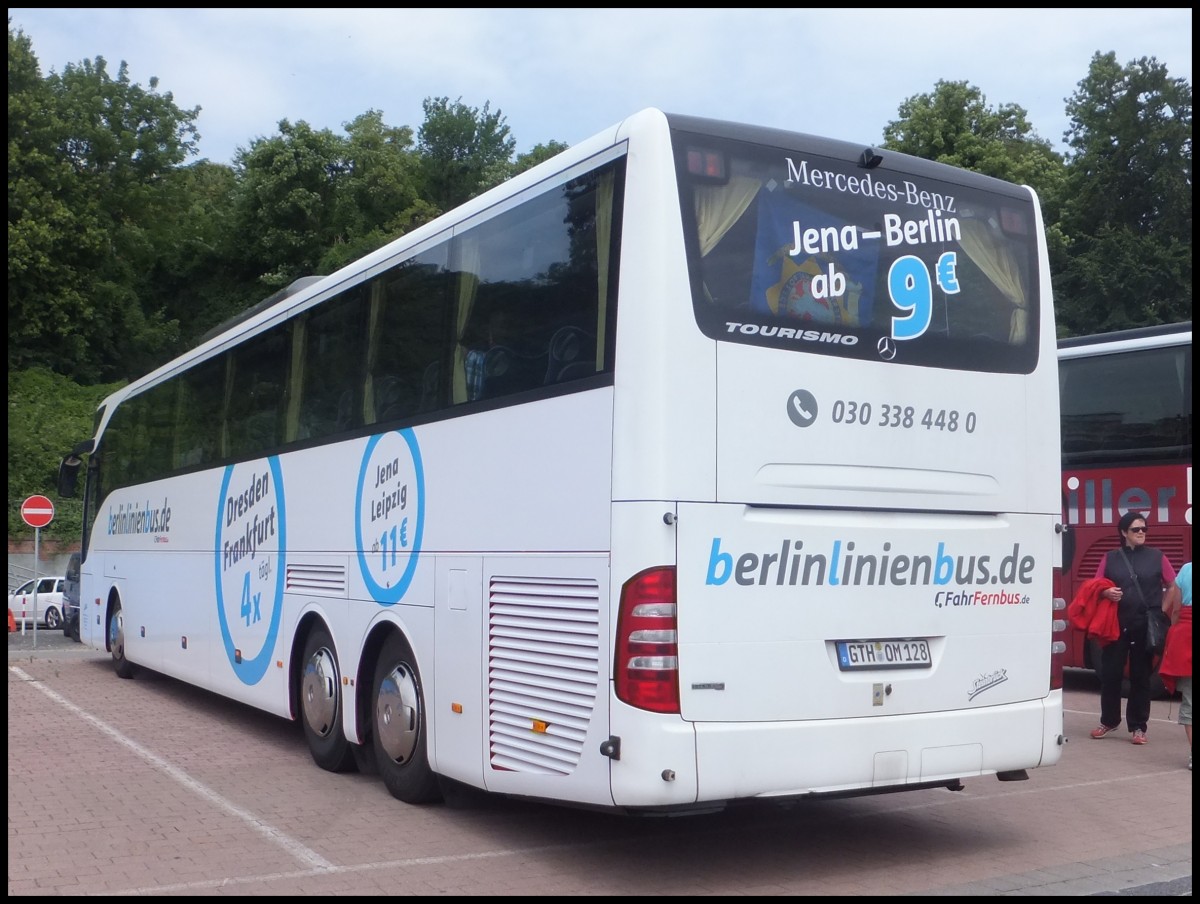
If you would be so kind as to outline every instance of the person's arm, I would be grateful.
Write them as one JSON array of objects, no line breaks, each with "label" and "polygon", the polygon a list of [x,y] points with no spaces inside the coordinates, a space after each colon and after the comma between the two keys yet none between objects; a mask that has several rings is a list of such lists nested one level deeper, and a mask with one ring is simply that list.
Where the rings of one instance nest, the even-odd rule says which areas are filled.
[{"label": "person's arm", "polygon": [[[1100,596],[1115,603],[1120,601],[1122,594],[1119,587],[1114,586],[1105,589],[1101,592]],[[1108,558],[1107,554],[1100,557],[1095,577],[1098,578],[1106,578],[1106,567]]]},{"label": "person's arm", "polygon": [[1175,585],[1176,573],[1167,556],[1163,553],[1161,567],[1161,574],[1164,587],[1169,587]]},{"label": "person's arm", "polygon": [[1162,609],[1167,615],[1171,624],[1175,624],[1179,619],[1182,607],[1181,591],[1177,584],[1173,583],[1167,589],[1163,598]]}]

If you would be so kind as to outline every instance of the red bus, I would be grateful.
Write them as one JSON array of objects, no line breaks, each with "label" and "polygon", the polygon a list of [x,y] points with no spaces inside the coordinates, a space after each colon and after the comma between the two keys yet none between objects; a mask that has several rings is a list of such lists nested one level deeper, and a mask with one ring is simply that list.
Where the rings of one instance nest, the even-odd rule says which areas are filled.
[{"label": "red bus", "polygon": [[[1070,601],[1081,581],[1094,577],[1102,557],[1119,543],[1115,524],[1126,510],[1145,512],[1149,531],[1148,543],[1162,550],[1176,569],[1191,559],[1192,541],[1191,321],[1062,339],[1058,341],[1064,525],[1063,562],[1056,595]],[[1099,670],[1099,646],[1081,631],[1068,626],[1065,666]]]}]

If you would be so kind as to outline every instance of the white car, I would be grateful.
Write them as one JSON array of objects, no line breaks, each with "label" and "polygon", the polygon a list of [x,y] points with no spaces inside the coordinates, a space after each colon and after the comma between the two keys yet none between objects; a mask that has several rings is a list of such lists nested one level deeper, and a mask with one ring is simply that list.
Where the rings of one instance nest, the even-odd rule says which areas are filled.
[{"label": "white car", "polygon": [[37,585],[37,623],[51,629],[61,628],[63,618],[63,594],[65,577],[59,576],[31,579],[9,593],[8,604],[17,625],[27,624],[32,625],[34,621],[34,598],[35,580]]}]

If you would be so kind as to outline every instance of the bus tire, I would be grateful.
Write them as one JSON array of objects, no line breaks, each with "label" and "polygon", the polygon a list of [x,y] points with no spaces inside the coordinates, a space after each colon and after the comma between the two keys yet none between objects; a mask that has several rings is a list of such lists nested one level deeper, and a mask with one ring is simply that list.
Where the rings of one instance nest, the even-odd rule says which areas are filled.
[{"label": "bus tire", "polygon": [[367,743],[351,745],[352,752],[356,767],[359,773],[365,775],[378,775],[378,770],[373,742],[369,741]]},{"label": "bus tire", "polygon": [[439,784],[428,763],[427,724],[421,681],[410,646],[401,635],[394,634],[385,641],[375,668],[372,690],[372,741],[377,769],[388,791],[396,798],[406,803],[418,804],[440,800]]},{"label": "bus tire", "polygon": [[342,726],[342,697],[339,661],[331,635],[324,624],[318,622],[308,634],[302,659],[300,682],[300,698],[301,720],[312,758],[320,768],[333,772],[345,772],[353,767],[354,761],[350,743],[345,736]]},{"label": "bus tire", "polygon": [[123,622],[123,611],[121,606],[118,602],[113,608],[110,615],[108,625],[108,641],[114,669],[117,676],[124,679],[132,678],[134,674],[134,667],[125,656],[125,638]]}]

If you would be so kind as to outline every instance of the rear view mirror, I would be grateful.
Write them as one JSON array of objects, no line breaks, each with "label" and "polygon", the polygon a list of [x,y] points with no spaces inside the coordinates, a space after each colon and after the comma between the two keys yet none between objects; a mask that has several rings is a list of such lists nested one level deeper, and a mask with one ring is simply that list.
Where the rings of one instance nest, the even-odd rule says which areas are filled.
[{"label": "rear view mirror", "polygon": [[78,444],[61,460],[58,473],[57,488],[59,495],[64,498],[71,498],[75,496],[78,480],[78,475],[82,462],[82,455],[89,453],[94,449],[94,443],[91,439]]}]

